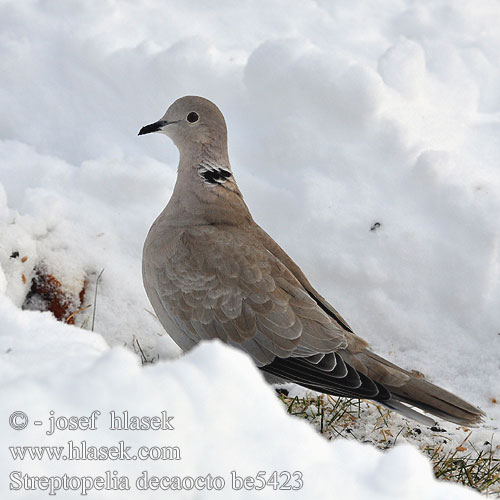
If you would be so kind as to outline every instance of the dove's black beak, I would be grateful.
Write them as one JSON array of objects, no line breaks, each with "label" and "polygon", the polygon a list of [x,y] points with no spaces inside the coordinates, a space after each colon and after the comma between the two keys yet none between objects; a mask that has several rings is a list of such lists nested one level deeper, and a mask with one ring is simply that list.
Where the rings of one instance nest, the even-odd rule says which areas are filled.
[{"label": "dove's black beak", "polygon": [[169,121],[161,120],[154,123],[145,126],[141,128],[138,134],[138,135],[142,135],[154,132],[160,131],[164,126],[168,125]]}]

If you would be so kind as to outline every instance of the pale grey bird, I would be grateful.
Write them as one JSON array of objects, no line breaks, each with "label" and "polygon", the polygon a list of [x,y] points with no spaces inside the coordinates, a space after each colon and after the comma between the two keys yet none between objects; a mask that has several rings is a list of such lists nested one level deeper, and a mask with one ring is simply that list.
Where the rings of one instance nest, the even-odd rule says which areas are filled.
[{"label": "pale grey bird", "polygon": [[226,124],[222,114],[215,104],[201,97],[187,96],[175,101],[160,120],[141,129],[139,135],[160,131],[170,137],[180,151],[177,181],[170,201],[153,224],[146,239],[143,252],[143,281],[149,299],[162,325],[184,352],[204,339],[219,339],[248,353],[259,368],[276,380],[293,382],[316,391],[337,396],[371,399],[427,425],[432,425],[434,421],[409,407],[414,406],[439,417],[459,424],[472,425],[480,422],[483,412],[455,395],[420,378],[370,351],[368,343],[356,335],[336,310],[315,290],[301,270],[284,251],[253,219],[236,183],[228,157]]}]

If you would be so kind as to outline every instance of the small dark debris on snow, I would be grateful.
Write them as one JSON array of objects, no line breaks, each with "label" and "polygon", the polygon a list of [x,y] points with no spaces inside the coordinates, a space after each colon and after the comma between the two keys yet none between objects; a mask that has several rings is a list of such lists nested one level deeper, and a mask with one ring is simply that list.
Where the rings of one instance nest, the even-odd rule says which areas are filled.
[{"label": "small dark debris on snow", "polygon": [[431,431],[436,432],[448,432],[444,429],[442,429],[436,426],[434,426],[430,428]]},{"label": "small dark debris on snow", "polygon": [[381,224],[380,222],[376,222],[371,226],[370,231],[374,231],[378,229],[380,226],[381,228]]},{"label": "small dark debris on snow", "polygon": [[10,258],[16,258],[20,256],[18,255],[20,255],[18,251],[14,251],[10,256]]},{"label": "small dark debris on snow", "polygon": [[283,388],[275,388],[275,390],[278,395],[287,396],[289,395],[289,391],[287,389]]},{"label": "small dark debris on snow", "polygon": [[422,430],[418,428],[414,428],[413,430],[416,434],[420,435],[422,431],[420,431]]}]

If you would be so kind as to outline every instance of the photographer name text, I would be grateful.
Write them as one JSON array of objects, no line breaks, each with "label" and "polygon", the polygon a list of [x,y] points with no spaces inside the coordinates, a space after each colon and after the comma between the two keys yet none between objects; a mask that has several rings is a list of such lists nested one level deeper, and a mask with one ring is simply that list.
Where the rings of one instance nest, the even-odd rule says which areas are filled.
[{"label": "photographer name text", "polygon": [[[128,411],[123,411],[119,413],[114,411],[109,411],[108,428],[112,430],[143,431],[154,430],[174,430],[174,426],[172,422],[174,416],[169,416],[166,410],[160,412],[160,415],[150,416],[142,416],[130,415]],[[48,421],[48,430],[46,430],[46,435],[53,435],[56,431],[77,430],[97,430],[101,412],[97,410],[93,410],[88,416],[56,416],[54,411],[50,411]],[[34,424],[40,425],[39,421]]]}]

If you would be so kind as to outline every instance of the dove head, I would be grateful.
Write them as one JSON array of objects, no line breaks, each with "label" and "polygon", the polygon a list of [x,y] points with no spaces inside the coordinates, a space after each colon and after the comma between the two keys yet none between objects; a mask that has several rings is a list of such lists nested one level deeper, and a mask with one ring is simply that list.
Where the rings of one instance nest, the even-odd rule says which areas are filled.
[{"label": "dove head", "polygon": [[139,135],[155,132],[160,132],[170,137],[179,150],[181,156],[200,155],[204,151],[209,152],[211,157],[227,158],[227,131],[224,116],[215,104],[204,98],[196,96],[186,96],[176,100],[168,109],[163,117],[156,122],[145,126],[140,130]]}]

